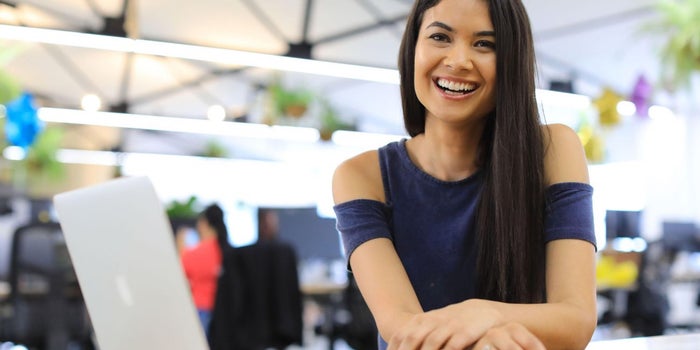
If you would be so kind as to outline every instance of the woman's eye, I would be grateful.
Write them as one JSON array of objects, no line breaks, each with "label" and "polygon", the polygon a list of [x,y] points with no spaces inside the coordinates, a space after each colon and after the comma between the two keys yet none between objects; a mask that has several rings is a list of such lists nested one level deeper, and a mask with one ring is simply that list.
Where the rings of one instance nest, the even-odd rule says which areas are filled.
[{"label": "woman's eye", "polygon": [[448,41],[449,39],[447,36],[441,33],[437,33],[429,36],[429,38],[434,40],[443,42],[444,41]]},{"label": "woman's eye", "polygon": [[478,47],[483,47],[495,49],[495,43],[485,40],[480,40],[476,42],[475,46]]}]

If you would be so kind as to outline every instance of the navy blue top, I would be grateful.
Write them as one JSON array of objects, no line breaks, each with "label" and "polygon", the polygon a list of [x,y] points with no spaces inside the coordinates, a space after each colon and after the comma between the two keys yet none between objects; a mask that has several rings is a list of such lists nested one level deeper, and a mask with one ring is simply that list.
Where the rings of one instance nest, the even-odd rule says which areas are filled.
[{"label": "navy blue top", "polygon": [[[385,203],[367,199],[354,200],[339,204],[334,207],[347,259],[359,245],[369,240],[383,237],[391,240],[406,271],[423,309],[427,311],[463,301],[475,297],[475,267],[476,263],[475,218],[483,180],[480,171],[465,179],[457,181],[442,181],[422,171],[410,160],[405,144],[405,140],[391,143],[379,149],[379,160],[385,195]],[[545,242],[560,239],[579,239],[588,241],[595,245],[595,240],[592,209],[592,187],[584,183],[558,183],[547,188],[547,204],[545,224]]]}]

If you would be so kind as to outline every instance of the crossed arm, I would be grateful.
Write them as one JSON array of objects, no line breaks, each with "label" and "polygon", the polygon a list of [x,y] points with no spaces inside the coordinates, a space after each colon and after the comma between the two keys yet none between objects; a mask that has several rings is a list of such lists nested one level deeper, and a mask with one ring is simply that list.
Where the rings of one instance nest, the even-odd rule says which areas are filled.
[{"label": "crossed arm", "polygon": [[428,312],[423,312],[391,242],[386,239],[377,239],[367,242],[356,249],[351,258],[351,264],[358,284],[375,318],[381,335],[389,344],[389,349],[464,349],[474,345],[474,349],[481,349],[488,344],[497,349],[519,348],[528,349],[561,349],[583,349],[589,341],[596,323],[594,275],[594,249],[590,243],[576,240],[560,240],[549,243],[547,250],[547,278],[548,302],[543,304],[509,304],[477,299],[473,299]]},{"label": "crossed arm", "polygon": [[[582,349],[586,347],[596,326],[595,253],[593,245],[584,241],[569,239],[551,241],[546,248],[546,280],[547,302],[540,304],[510,304],[477,299],[472,299],[427,312],[422,309],[406,273],[392,244],[388,239],[378,238],[360,245],[349,259],[359,287],[374,317],[382,338],[388,341],[390,349],[545,349]],[[545,165],[546,181],[550,184],[561,182],[588,182],[586,163],[580,143],[570,128],[558,126],[548,126]],[[383,200],[380,174],[376,166],[378,162],[376,153],[365,153],[340,166],[334,177],[334,196],[337,203],[358,198]]]}]

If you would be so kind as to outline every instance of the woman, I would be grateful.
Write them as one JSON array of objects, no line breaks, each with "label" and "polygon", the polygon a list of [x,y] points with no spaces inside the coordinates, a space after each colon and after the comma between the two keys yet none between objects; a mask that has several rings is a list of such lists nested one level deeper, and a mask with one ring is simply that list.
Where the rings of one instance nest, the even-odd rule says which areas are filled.
[{"label": "woman", "polygon": [[[192,248],[181,250],[181,259],[185,274],[189,282],[192,296],[204,330],[208,331],[215,299],[216,289],[222,261],[222,252],[229,248],[228,233],[224,220],[224,213],[218,205],[212,203],[198,216],[196,224],[200,242]],[[178,242],[184,241],[184,233],[178,232]]]},{"label": "woman", "polygon": [[591,198],[585,155],[576,134],[568,126],[540,124],[535,97],[533,40],[527,14],[520,0],[418,0],[410,14],[400,50],[399,66],[405,127],[412,138],[352,157],[337,168],[332,181],[336,213],[350,267],[377,323],[380,336],[380,348],[403,349],[584,349],[596,327],[595,252]]}]

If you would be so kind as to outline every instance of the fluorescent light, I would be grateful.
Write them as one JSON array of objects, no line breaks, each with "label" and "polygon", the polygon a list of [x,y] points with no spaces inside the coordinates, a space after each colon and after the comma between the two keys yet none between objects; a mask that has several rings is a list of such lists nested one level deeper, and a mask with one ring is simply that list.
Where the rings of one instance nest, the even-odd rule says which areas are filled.
[{"label": "fluorescent light", "polygon": [[[126,52],[236,65],[303,73],[392,84],[399,84],[399,72],[395,69],[391,69],[307,59],[237,50],[191,45],[185,44],[100,35],[41,28],[6,25],[0,25],[0,38],[14,40],[69,46],[99,49],[109,51]],[[590,105],[591,98],[581,95],[537,89],[537,97],[542,103],[563,105],[584,108]]]},{"label": "fluorescent light", "polygon": [[648,114],[651,119],[660,120],[670,120],[674,118],[675,117],[675,113],[669,108],[661,106],[655,105],[654,105],[649,108]]},{"label": "fluorescent light", "polygon": [[67,149],[59,149],[56,155],[57,160],[63,163],[80,164],[111,166],[116,166],[120,165],[121,154],[119,153],[108,151],[85,150]]},{"label": "fluorescent light", "polygon": [[317,129],[301,127],[281,126],[270,126],[263,124],[244,123],[185,118],[166,117],[146,115],[114,113],[110,112],[90,112],[70,109],[50,108],[39,108],[38,113],[39,119],[46,122],[76,124],[163,131],[228,136],[246,138],[260,138],[314,143],[319,140],[319,133]]},{"label": "fluorescent light", "polygon": [[91,112],[97,111],[101,108],[102,102],[100,98],[97,95],[93,94],[86,94],[81,100],[81,106],[83,110]]},{"label": "fluorescent light", "polygon": [[68,46],[98,49],[104,50],[124,52],[133,52],[134,44],[134,40],[127,38],[111,36],[91,34],[40,28],[35,28],[22,26],[0,25],[0,38],[12,40],[25,41]]},{"label": "fluorescent light", "polygon": [[26,156],[26,152],[22,147],[16,146],[9,146],[4,149],[2,153],[4,158],[8,159],[9,160],[23,160]]},{"label": "fluorescent light", "polygon": [[226,116],[226,111],[224,107],[220,105],[213,105],[208,108],[207,113],[207,118],[212,121],[216,121],[219,122],[225,120]]},{"label": "fluorescent light", "polygon": [[636,108],[635,104],[629,101],[621,101],[616,105],[616,109],[619,114],[626,117],[633,116],[636,112]]},{"label": "fluorescent light", "polygon": [[49,29],[6,25],[0,25],[0,38],[7,39],[77,47],[91,48],[112,51],[127,52],[228,64],[296,72],[393,84],[398,84],[399,80],[398,70],[307,59],[243,51],[157,41],[136,39]]}]

